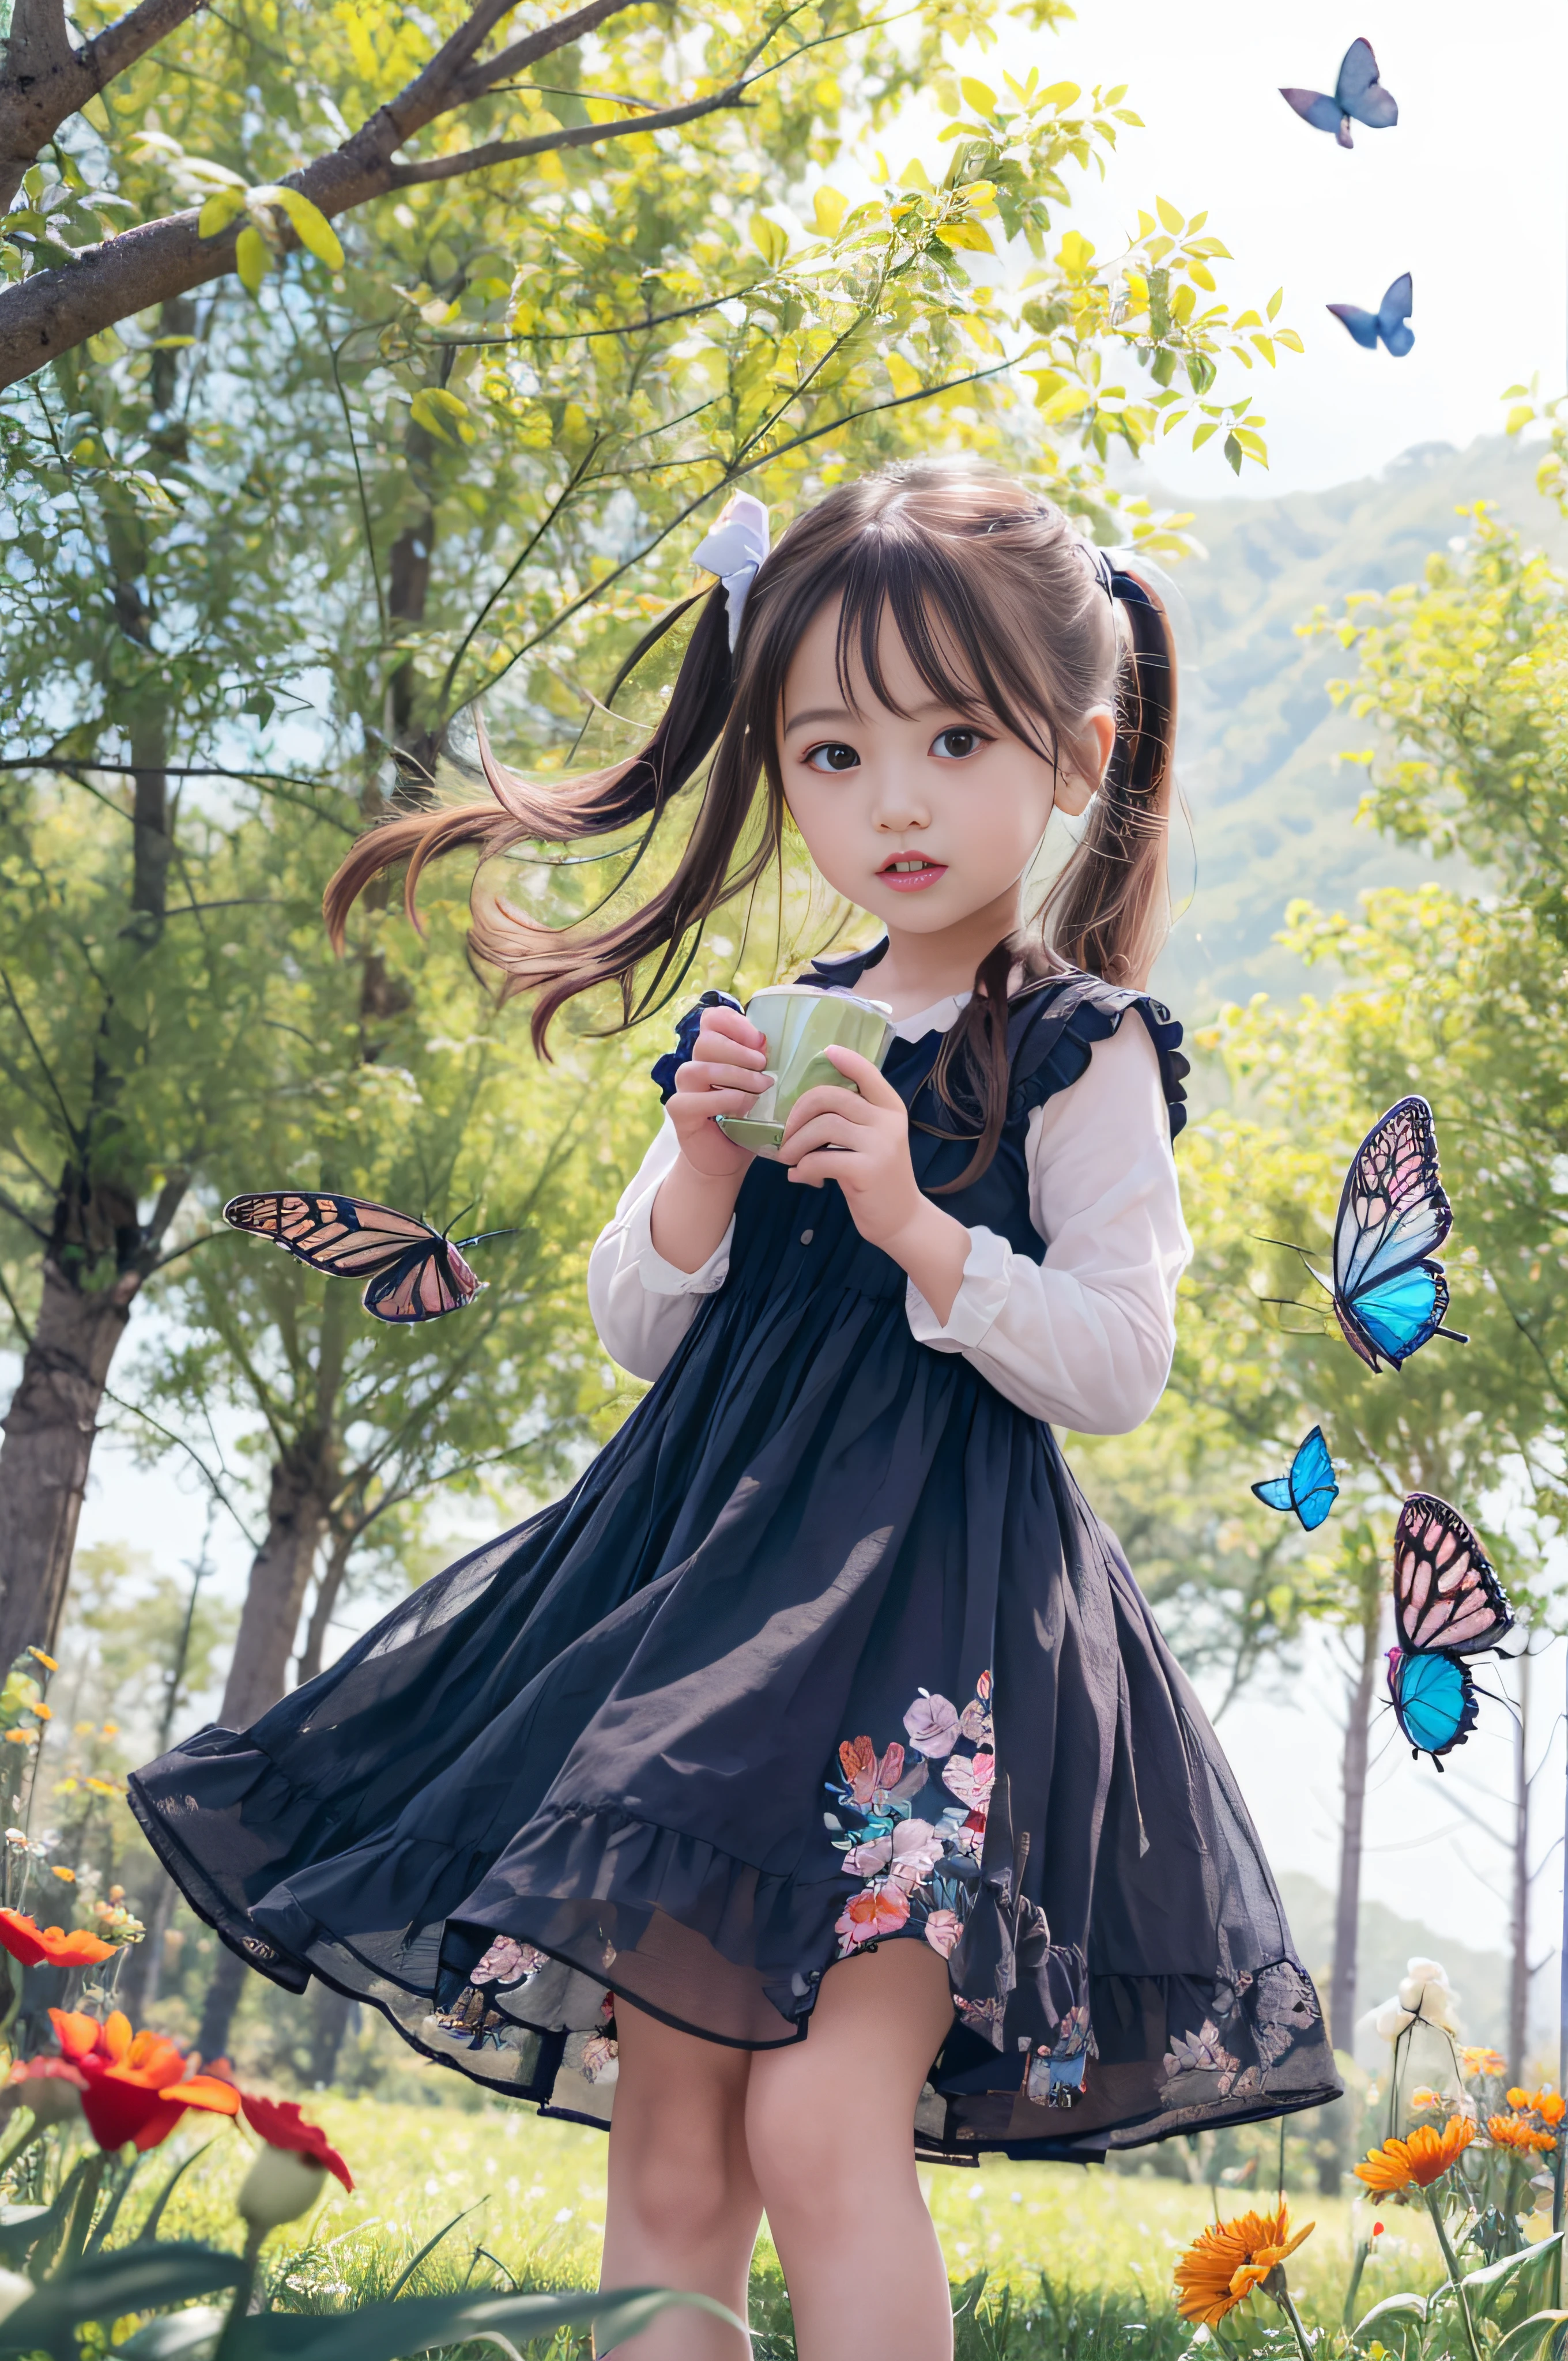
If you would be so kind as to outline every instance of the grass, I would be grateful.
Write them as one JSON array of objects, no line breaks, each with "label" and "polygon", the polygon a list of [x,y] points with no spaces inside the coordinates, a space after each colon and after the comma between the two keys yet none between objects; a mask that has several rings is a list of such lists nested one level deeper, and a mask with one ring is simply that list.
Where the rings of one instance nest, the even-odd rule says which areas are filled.
[{"label": "grass", "polygon": [[[606,2146],[602,2134],[498,2105],[463,2112],[320,2093],[307,2107],[350,2161],[356,2191],[331,2192],[310,2222],[280,2235],[270,2250],[275,2299],[291,2309],[328,2310],[388,2295],[426,2242],[463,2216],[407,2279],[407,2291],[433,2293],[463,2284],[466,2276],[532,2287],[594,2283],[604,2222]],[[1176,2254],[1212,2218],[1208,2189],[1144,2171],[1118,2172],[997,2161],[972,2172],[922,2166],[920,2176],[955,2283],[959,2361],[1158,2361],[1187,2352],[1190,2337],[1170,2309],[1170,2270]],[[1319,2227],[1290,2265],[1291,2284],[1310,2321],[1336,2325],[1354,2245],[1371,2224],[1370,2210],[1343,2200],[1291,2194],[1292,2215]],[[182,2181],[166,2224],[171,2235],[234,2243],[233,2195],[249,2154],[243,2140],[222,2134]],[[1387,2225],[1364,2277],[1358,2311],[1403,2287],[1430,2288],[1442,2275],[1425,2214],[1387,2206],[1378,2215]],[[776,2256],[764,2235],[752,2277],[757,2361],[793,2361],[794,2345]],[[543,2349],[561,2358],[587,2353],[586,2341],[565,2338]],[[1223,2211],[1258,2201],[1221,2191]]]}]

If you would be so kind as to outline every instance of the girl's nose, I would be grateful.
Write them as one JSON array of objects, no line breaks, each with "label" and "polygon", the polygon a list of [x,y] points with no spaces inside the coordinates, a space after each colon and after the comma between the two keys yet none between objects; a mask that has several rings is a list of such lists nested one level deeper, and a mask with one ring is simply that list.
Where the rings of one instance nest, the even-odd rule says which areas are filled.
[{"label": "girl's nose", "polygon": [[912,829],[922,829],[930,824],[929,804],[915,781],[893,765],[878,781],[873,802],[873,824],[882,831],[894,835]]}]

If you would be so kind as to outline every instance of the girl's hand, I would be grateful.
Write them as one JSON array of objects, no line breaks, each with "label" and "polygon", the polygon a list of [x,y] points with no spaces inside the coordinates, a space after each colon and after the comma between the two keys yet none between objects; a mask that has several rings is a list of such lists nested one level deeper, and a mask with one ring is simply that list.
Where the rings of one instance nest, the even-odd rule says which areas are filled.
[{"label": "girl's hand", "polygon": [[802,1095],[789,1116],[780,1151],[792,1182],[818,1187],[830,1179],[841,1186],[859,1235],[885,1252],[903,1268],[942,1322],[947,1320],[961,1282],[970,1244],[968,1229],[922,1194],[913,1172],[905,1104],[871,1060],[846,1048],[831,1044],[824,1053],[859,1090],[853,1092],[823,1085]]},{"label": "girl's hand", "polygon": [[738,1179],[751,1162],[751,1152],[728,1138],[713,1118],[718,1115],[749,1116],[755,1099],[769,1084],[765,1065],[766,1037],[737,1011],[722,1006],[705,1008],[692,1058],[677,1069],[674,1092],[667,1109],[678,1137],[682,1158],[692,1170],[707,1179]]}]

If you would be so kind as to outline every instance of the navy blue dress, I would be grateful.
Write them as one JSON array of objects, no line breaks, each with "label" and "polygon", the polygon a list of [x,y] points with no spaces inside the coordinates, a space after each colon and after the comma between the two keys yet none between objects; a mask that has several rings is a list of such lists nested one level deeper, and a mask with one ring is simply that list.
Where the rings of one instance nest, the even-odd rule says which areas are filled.
[{"label": "navy blue dress", "polygon": [[[856,1233],[839,1191],[796,1191],[777,1164],[757,1159],[740,1191],[730,1268],[646,1397],[567,1496],[424,1585],[325,1672],[239,1733],[210,1726],[131,1780],[132,1805],[159,1855],[195,1907],[251,1965],[294,1992],[313,1976],[381,2008],[415,2047],[550,2112],[603,2123],[613,2101],[617,2003],[720,2043],[762,2048],[806,2038],[823,1973],[874,1942],[921,1940],[947,1960],[956,2012],[914,2126],[923,2153],[1085,2158],[1172,2134],[1313,2106],[1338,2095],[1332,2051],[1258,1841],[1216,1740],[1111,1537],[1086,1506],[1049,1428],[1003,1398],[968,1361],[913,1339],[902,1268]],[[1175,1130],[1182,1120],[1179,1028],[1157,1003],[1074,974],[1020,994],[1010,1020],[1012,1087],[1001,1148],[986,1173],[943,1205],[1043,1260],[1028,1214],[1027,1120],[1124,1021],[1145,1024],[1159,1054]],[[971,1154],[929,1085],[941,1036],[894,1045],[884,1071],[911,1108],[914,1166],[927,1188],[960,1172]],[[811,980],[854,985],[867,961],[820,961]]]}]

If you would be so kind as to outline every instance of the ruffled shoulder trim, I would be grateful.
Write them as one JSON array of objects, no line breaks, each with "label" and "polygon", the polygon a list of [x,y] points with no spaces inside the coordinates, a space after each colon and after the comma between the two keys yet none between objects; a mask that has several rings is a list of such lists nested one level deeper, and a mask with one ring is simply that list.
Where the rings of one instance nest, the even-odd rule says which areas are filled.
[{"label": "ruffled shoulder trim", "polygon": [[1089,1065],[1094,1043],[1113,1037],[1130,1010],[1135,1010],[1147,1030],[1157,1052],[1173,1141],[1187,1122],[1184,1082],[1191,1068],[1180,1049],[1183,1029],[1165,1005],[1146,994],[1109,985],[1097,977],[1081,972],[1048,979],[1014,1000],[1010,1027],[1011,1093],[1007,1116],[1014,1122],[1081,1078]]}]

